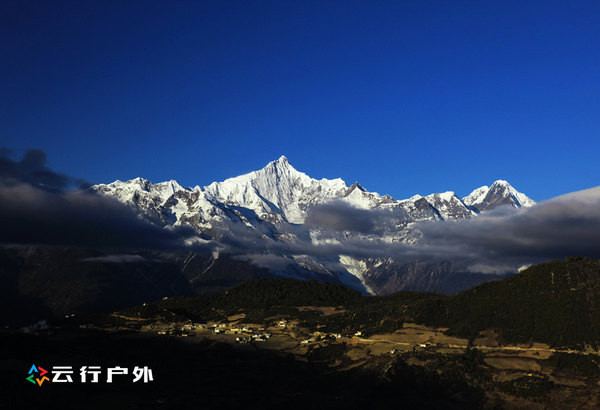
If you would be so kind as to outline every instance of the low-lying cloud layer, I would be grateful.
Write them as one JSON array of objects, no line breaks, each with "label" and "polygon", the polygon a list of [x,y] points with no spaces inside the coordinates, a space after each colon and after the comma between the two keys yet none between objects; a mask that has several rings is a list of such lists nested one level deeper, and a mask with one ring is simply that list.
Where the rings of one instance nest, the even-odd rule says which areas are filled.
[{"label": "low-lying cloud layer", "polygon": [[314,205],[309,211],[304,223],[307,228],[312,229],[320,229],[334,231],[338,232],[343,231],[352,231],[367,234],[374,233],[376,227],[374,215],[369,211],[352,207],[344,202],[335,202],[326,204]]},{"label": "low-lying cloud layer", "polygon": [[517,210],[510,208],[501,209],[464,221],[433,224],[423,224],[419,228],[423,234],[423,243],[436,253],[460,256],[483,265],[496,266],[526,264],[568,256],[586,256],[596,258],[600,258],[600,189],[597,188],[543,202],[533,207]]},{"label": "low-lying cloud layer", "polygon": [[[518,209],[502,207],[466,220],[417,223],[410,228],[420,240],[414,246],[382,239],[382,234],[390,234],[405,217],[398,211],[356,209],[341,201],[311,207],[304,225],[287,225],[277,230],[286,240],[271,239],[274,227],[267,223],[257,231],[243,225],[227,227],[218,233],[217,241],[195,240],[199,235],[190,228],[161,228],[141,218],[130,208],[112,199],[86,191],[72,191],[65,189],[81,181],[53,171],[45,165],[45,154],[38,150],[28,151],[21,161],[12,160],[5,149],[0,155],[0,243],[49,244],[122,248],[139,248],[217,250],[240,255],[261,266],[281,270],[293,262],[292,255],[309,255],[337,267],[339,254],[360,258],[392,258],[401,262],[424,261],[451,261],[464,269],[484,273],[514,272],[521,266],[568,256],[585,256],[600,258],[600,187],[543,202],[531,208]],[[318,231],[321,241],[313,244],[310,231]],[[195,243],[191,248],[184,244]]]},{"label": "low-lying cloud layer", "polygon": [[195,235],[190,228],[163,229],[142,219],[128,207],[114,200],[86,191],[77,190],[73,191],[66,190],[76,179],[54,172],[45,166],[45,154],[38,150],[29,150],[21,161],[14,161],[7,156],[8,152],[4,149],[0,158],[0,237],[1,243],[39,244],[125,248],[160,248],[169,249],[182,247],[184,238]]},{"label": "low-lying cloud layer", "polygon": [[345,202],[341,201],[333,201],[333,202],[311,206],[308,210],[304,225],[307,229],[318,229],[326,231],[339,232],[343,232],[347,231],[356,233],[377,235],[381,235],[406,219],[406,216],[400,208],[395,208],[390,210],[376,209],[369,210],[356,208]]},{"label": "low-lying cloud layer", "polygon": [[[311,242],[308,235],[304,235],[304,240],[289,244],[272,242],[265,248],[271,253],[280,255],[305,254],[327,258],[334,258],[338,255],[348,255],[357,258],[383,257],[405,262],[416,261],[452,261],[467,270],[482,273],[495,273],[516,272],[519,267],[543,261],[571,256],[586,256],[600,259],[600,188],[595,188],[540,203],[532,208],[515,209],[509,206],[501,207],[473,218],[455,221],[418,223],[412,227],[420,237],[418,244],[413,246],[398,242],[384,241],[372,235],[382,226],[388,226],[398,217],[386,212],[351,209],[345,203],[333,203],[313,208],[317,214],[309,214],[305,225],[307,229],[318,229],[325,233],[330,232],[333,240],[316,245]],[[236,240],[238,249],[242,248],[243,236],[238,234]],[[339,234],[340,230],[351,234],[347,238]],[[265,262],[269,260],[254,258],[251,260]],[[280,266],[282,262],[278,261],[275,265]]]},{"label": "low-lying cloud layer", "polygon": [[90,262],[113,263],[119,264],[124,263],[138,263],[145,262],[148,260],[141,255],[133,254],[112,254],[110,255],[95,257],[86,258],[82,259],[82,262]]},{"label": "low-lying cloud layer", "polygon": [[0,184],[5,185],[24,183],[40,189],[53,192],[59,192],[73,186],[81,188],[87,188],[90,184],[81,179],[73,178],[62,173],[56,172],[46,166],[47,159],[46,155],[42,150],[36,149],[32,149],[28,150],[20,161],[13,160],[9,149],[1,147],[0,150]]}]

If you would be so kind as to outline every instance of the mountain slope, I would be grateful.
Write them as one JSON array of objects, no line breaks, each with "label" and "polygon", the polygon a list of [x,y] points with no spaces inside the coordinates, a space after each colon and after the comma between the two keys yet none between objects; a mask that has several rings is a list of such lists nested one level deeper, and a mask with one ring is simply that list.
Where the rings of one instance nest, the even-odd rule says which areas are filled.
[{"label": "mountain slope", "polygon": [[584,258],[573,257],[560,261],[554,261],[533,266],[512,277],[499,281],[485,283],[447,299],[438,308],[438,314],[422,318],[426,321],[450,327],[452,333],[472,337],[480,331],[487,329],[499,330],[504,340],[513,343],[525,343],[531,341],[545,342],[555,347],[563,347],[583,349],[587,343],[596,349],[600,346],[600,261]]},{"label": "mountain slope", "polygon": [[278,160],[271,162],[261,170],[226,180],[222,182],[215,182],[204,188],[209,197],[223,203],[248,208],[256,212],[262,219],[269,218],[269,215],[280,215],[285,221],[293,223],[303,223],[307,207],[313,204],[324,203],[342,197],[348,188],[342,179],[329,180],[325,179],[316,180],[297,170],[291,165],[286,157],[282,156]]},{"label": "mountain slope", "polygon": [[535,201],[529,198],[512,187],[507,181],[501,180],[497,180],[490,187],[484,186],[476,189],[469,195],[462,199],[463,203],[478,212],[490,210],[502,205],[509,205],[516,208],[535,206]]},{"label": "mountain slope", "polygon": [[[536,203],[504,181],[496,181],[489,187],[480,187],[461,200],[451,191],[397,200],[390,196],[368,191],[357,182],[349,186],[341,179],[315,179],[295,169],[284,155],[259,170],[220,182],[214,182],[204,187],[184,188],[175,181],[154,184],[140,177],[130,181],[95,185],[92,190],[131,206],[143,217],[161,226],[188,226],[194,229],[204,241],[211,241],[219,251],[247,254],[252,263],[276,273],[296,277],[319,275],[327,280],[334,278],[369,293],[371,288],[387,293],[405,289],[436,290],[441,291],[456,290],[447,280],[454,271],[421,263],[416,265],[409,261],[385,263],[382,259],[374,262],[344,259],[347,263],[340,263],[343,254],[322,256],[315,247],[339,245],[355,241],[397,243],[418,246],[421,234],[416,224],[430,221],[437,222],[467,219],[502,205],[509,205],[516,208],[531,206]],[[472,283],[469,279],[459,283]]]},{"label": "mountain slope", "polygon": [[517,208],[534,206],[535,202],[515,189],[505,181],[495,181],[491,187],[484,186],[475,190],[469,195],[460,199],[452,191],[424,196],[417,195],[409,199],[397,200],[388,195],[382,196],[377,193],[369,192],[357,182],[348,187],[342,179],[314,179],[294,168],[285,156],[266,165],[263,169],[219,182],[214,182],[203,188],[198,187],[185,189],[174,180],[155,184],[141,178],[124,182],[118,181],[108,184],[93,185],[92,190],[114,198],[133,207],[150,219],[164,225],[189,225],[201,232],[209,231],[216,226],[229,223],[242,224],[255,229],[263,222],[273,223],[277,226],[287,223],[302,224],[311,206],[338,201],[344,202],[355,208],[369,210],[400,210],[406,215],[406,223],[427,220],[449,220],[466,218],[501,205],[510,205]]}]

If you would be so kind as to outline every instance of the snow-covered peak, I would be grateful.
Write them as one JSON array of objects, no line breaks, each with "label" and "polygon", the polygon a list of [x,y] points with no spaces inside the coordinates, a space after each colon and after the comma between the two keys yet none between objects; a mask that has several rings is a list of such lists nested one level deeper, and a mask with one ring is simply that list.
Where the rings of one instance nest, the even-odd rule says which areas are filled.
[{"label": "snow-covered peak", "polygon": [[422,195],[417,194],[403,201],[414,202],[421,200],[423,197]]},{"label": "snow-covered peak", "polygon": [[503,180],[497,180],[491,185],[489,193],[501,193],[509,196],[513,201],[512,205],[518,208],[523,207],[530,207],[535,205],[535,201],[534,201],[518,191],[511,185],[507,181]]},{"label": "snow-covered peak", "polygon": [[369,192],[357,182],[355,182],[346,191],[342,200],[347,203],[357,208],[364,209],[371,209],[376,208],[384,204],[390,204],[395,202],[395,200],[389,196],[383,197],[376,192]]},{"label": "snow-covered peak", "polygon": [[499,179],[493,182],[492,187],[496,186],[500,186],[509,188],[513,188],[512,187],[508,181]]},{"label": "snow-covered peak", "polygon": [[208,230],[215,226],[225,226],[228,222],[241,223],[252,228],[263,224],[271,229],[276,229],[286,222],[302,224],[311,206],[336,201],[343,201],[356,208],[367,210],[386,210],[402,220],[396,228],[413,222],[465,218],[500,205],[511,205],[515,207],[525,207],[535,205],[534,201],[516,190],[505,180],[497,180],[490,186],[479,187],[462,200],[452,191],[423,196],[417,195],[405,200],[398,201],[390,196],[368,191],[357,182],[348,187],[342,179],[315,179],[294,168],[286,156],[270,162],[261,169],[219,182],[215,182],[203,188],[197,187],[186,189],[174,180],[154,184],[143,178],[97,185],[91,189],[130,205],[162,224],[188,224],[200,230]]},{"label": "snow-covered peak", "polygon": [[109,184],[101,184],[93,186],[92,189],[114,197],[125,203],[134,203],[138,198],[143,197],[154,202],[163,203],[171,196],[177,192],[186,190],[177,181],[173,180],[163,182],[155,184],[144,178],[139,177],[134,179],[126,181],[117,180]]},{"label": "snow-covered peak", "polygon": [[440,193],[436,193],[426,196],[426,199],[437,199],[450,202],[451,201],[455,201],[453,200],[458,199],[453,191],[445,191],[447,192]]},{"label": "snow-covered peak", "polygon": [[511,195],[518,192],[506,181],[504,180],[496,180],[490,187],[488,193],[493,193],[505,195]]},{"label": "snow-covered peak", "polygon": [[305,182],[312,179],[305,174],[295,169],[284,155],[278,159],[270,162],[263,168],[259,170],[250,172],[239,176],[227,179],[221,182],[214,182],[207,186],[205,190],[212,193],[217,197],[227,197],[234,191],[236,186],[244,185],[249,183],[253,185],[263,185],[276,184],[289,179],[296,181]]},{"label": "snow-covered peak", "polygon": [[489,188],[486,184],[472,191],[472,193],[462,199],[462,200],[467,206],[471,206],[476,203],[480,203],[485,197],[485,196],[489,190]]},{"label": "snow-covered peak", "polygon": [[303,222],[307,205],[327,202],[333,199],[340,198],[348,188],[343,180],[339,179],[331,180],[325,179],[317,180],[295,169],[284,155],[277,160],[270,162],[262,169],[220,182],[216,182],[205,187],[205,191],[215,199],[219,201],[249,208],[256,212],[259,216],[266,214],[280,214],[290,222],[297,223]]},{"label": "snow-covered peak", "polygon": [[[141,189],[145,191],[148,191],[152,185],[152,184],[149,180],[139,177],[126,181],[117,180],[112,183],[106,185],[113,188],[132,189]],[[103,185],[105,184],[100,184]]]},{"label": "snow-covered peak", "polygon": [[466,205],[480,211],[489,210],[501,205],[510,205],[516,208],[535,206],[535,202],[524,194],[518,191],[505,180],[496,180],[490,187],[484,186],[476,189],[469,195],[462,199]]},{"label": "snow-covered peak", "polygon": [[129,181],[126,182],[131,183],[144,184],[149,182],[150,181],[146,179],[141,177],[138,177]]},{"label": "snow-covered peak", "polygon": [[466,206],[461,199],[458,198],[453,191],[447,191],[443,193],[431,194],[425,197],[428,203],[435,208],[443,219],[458,219],[470,217],[472,213]]},{"label": "snow-covered peak", "polygon": [[291,164],[287,158],[283,155],[276,160],[270,162],[262,169],[254,172],[266,171],[270,169],[275,170],[282,172],[288,171],[289,172],[294,172],[299,173]]},{"label": "snow-covered peak", "polygon": [[366,189],[357,182],[354,182],[348,189],[347,195],[348,194],[352,192],[352,191],[356,189],[363,192],[366,192]]},{"label": "snow-covered peak", "polygon": [[102,184],[96,185],[92,188],[106,192],[119,192],[123,194],[119,196],[132,196],[136,192],[149,192],[152,186],[152,183],[144,178],[139,177],[137,178],[125,181],[117,180],[111,183],[107,184]]},{"label": "snow-covered peak", "polygon": [[164,182],[153,184],[151,189],[156,192],[161,194],[161,196],[169,196],[174,194],[180,191],[185,191],[186,189],[179,184],[176,180],[170,180]]}]

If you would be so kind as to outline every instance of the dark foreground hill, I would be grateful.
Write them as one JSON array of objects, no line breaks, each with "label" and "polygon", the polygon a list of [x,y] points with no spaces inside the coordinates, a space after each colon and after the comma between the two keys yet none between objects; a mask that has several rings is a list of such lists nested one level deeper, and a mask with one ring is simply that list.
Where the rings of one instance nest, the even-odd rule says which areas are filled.
[{"label": "dark foreground hill", "polygon": [[[219,294],[248,281],[287,275],[306,279],[325,280],[334,283],[351,283],[362,286],[356,277],[349,274],[340,276],[336,274],[326,275],[296,266],[285,272],[275,272],[256,266],[248,260],[232,255],[170,250],[166,251],[135,249],[117,249],[30,245],[0,245],[0,326],[20,326],[41,320],[51,320],[73,314],[99,313],[118,310],[161,299],[165,297]],[[386,281],[403,276],[402,283],[393,288],[426,290],[435,289],[452,294],[487,280],[497,279],[497,276],[455,272],[451,274],[452,267],[449,263],[414,264],[390,264],[385,271],[379,272],[379,280]],[[381,289],[383,295],[391,289]]]},{"label": "dark foreground hill", "polygon": [[481,284],[472,289],[442,300],[440,315],[424,318],[431,323],[440,323],[451,327],[451,332],[467,336],[474,336],[478,331],[491,328],[500,330],[504,339],[508,342],[525,342],[533,340],[547,343],[555,347],[569,347],[581,349],[587,344],[597,349],[600,342],[600,261],[583,258],[568,258],[562,261],[554,261],[533,266],[515,276],[499,281]]},{"label": "dark foreground hill", "polygon": [[[142,317],[152,317],[165,312],[199,320],[218,320],[242,311],[258,322],[283,311],[300,319],[310,328],[323,327],[328,330],[340,332],[360,329],[367,334],[392,331],[402,328],[403,323],[410,322],[449,328],[448,334],[474,339],[482,330],[491,329],[497,331],[506,343],[544,342],[554,347],[582,349],[587,345],[597,349],[600,342],[600,261],[583,258],[569,258],[562,261],[555,261],[533,266],[514,276],[503,280],[485,283],[453,296],[428,293],[405,292],[383,297],[366,297],[341,285],[311,281],[298,281],[291,279],[268,279],[246,283],[217,296],[168,299],[128,311]],[[320,316],[296,308],[297,306],[340,306],[340,313],[327,316]]]},{"label": "dark foreground hill", "polygon": [[186,252],[166,252],[142,250],[130,250],[124,254],[122,249],[93,249],[73,247],[25,245],[16,246],[2,245],[0,249],[0,325],[20,326],[43,319],[50,320],[73,314],[100,313],[122,309],[172,296],[188,296],[223,292],[227,289],[246,281],[274,276],[248,263],[224,256],[215,260],[209,255]]},{"label": "dark foreground hill", "polygon": [[[600,355],[584,347],[598,347],[597,312],[600,262],[582,258],[571,258],[534,266],[508,279],[485,284],[453,296],[408,291],[385,297],[368,297],[338,284],[288,279],[266,279],[251,281],[217,295],[167,298],[114,313],[90,316],[79,315],[51,323],[45,327],[28,327],[29,334],[5,329],[0,336],[0,360],[4,370],[0,380],[7,390],[0,404],[13,408],[47,405],[65,408],[280,408],[558,408],[598,408],[600,395]],[[31,385],[25,378],[32,363],[42,366],[69,365],[78,370],[81,366],[148,366],[155,371],[155,383],[144,385],[122,377],[119,383],[48,383],[41,387]],[[529,342],[546,342],[551,347]]]}]

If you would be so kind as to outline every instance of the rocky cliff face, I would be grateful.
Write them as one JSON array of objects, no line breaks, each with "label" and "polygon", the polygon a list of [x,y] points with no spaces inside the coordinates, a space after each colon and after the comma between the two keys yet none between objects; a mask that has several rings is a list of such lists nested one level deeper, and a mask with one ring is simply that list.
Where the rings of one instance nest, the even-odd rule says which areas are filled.
[{"label": "rocky cliff face", "polygon": [[368,293],[389,293],[404,289],[434,290],[441,291],[451,287],[444,278],[450,276],[456,269],[435,265],[390,261],[384,258],[351,257],[342,253],[333,257],[329,251],[326,256],[317,248],[339,246],[358,240],[419,246],[420,233],[415,224],[426,221],[439,222],[471,218],[502,205],[508,205],[517,208],[534,206],[535,202],[515,189],[506,181],[496,181],[490,187],[484,186],[476,189],[469,195],[461,199],[452,191],[424,196],[416,195],[408,199],[396,200],[390,196],[368,191],[357,182],[349,186],[341,179],[314,179],[294,168],[283,155],[260,170],[202,187],[184,188],[174,180],[155,184],[141,178],[96,185],[90,189],[133,207],[141,216],[161,226],[190,226],[205,240],[220,244],[217,248],[227,252],[232,252],[256,265],[276,273],[299,277],[312,276],[315,272],[328,280],[335,279]]}]

